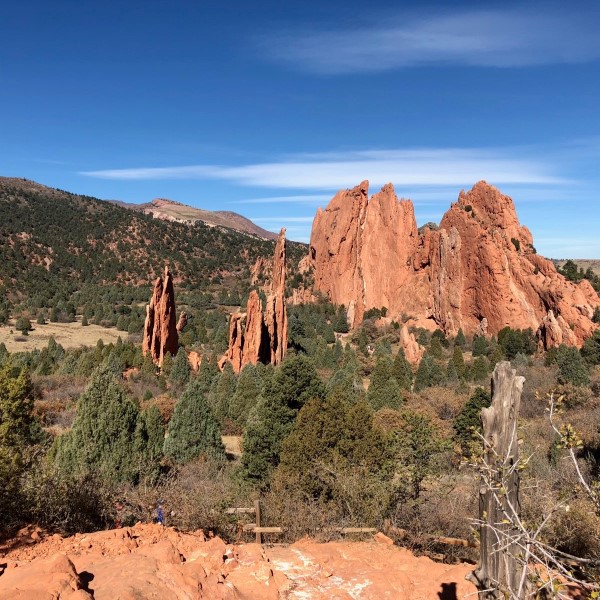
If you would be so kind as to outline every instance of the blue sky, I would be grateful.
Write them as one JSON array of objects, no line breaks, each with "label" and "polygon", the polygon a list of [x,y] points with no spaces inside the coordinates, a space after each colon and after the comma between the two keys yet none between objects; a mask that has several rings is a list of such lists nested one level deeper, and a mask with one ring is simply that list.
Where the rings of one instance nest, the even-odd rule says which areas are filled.
[{"label": "blue sky", "polygon": [[315,209],[326,204],[335,191],[370,179],[372,193],[391,180],[399,196],[413,198],[418,224],[438,220],[461,190],[484,178],[514,198],[521,222],[531,228],[538,252],[551,257],[600,258],[598,202],[600,198],[600,4],[593,2],[554,3],[478,2],[261,2],[183,1],[105,2],[5,0],[0,21],[0,175],[31,178],[47,185],[104,198],[141,203],[162,196],[211,210],[236,210],[270,230],[286,226],[290,238],[307,242]]}]

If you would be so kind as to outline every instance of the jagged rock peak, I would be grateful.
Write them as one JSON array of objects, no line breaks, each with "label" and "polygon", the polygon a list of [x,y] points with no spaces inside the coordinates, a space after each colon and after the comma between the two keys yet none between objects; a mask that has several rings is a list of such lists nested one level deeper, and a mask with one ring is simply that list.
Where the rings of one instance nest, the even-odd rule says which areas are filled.
[{"label": "jagged rock peak", "polygon": [[154,363],[161,368],[166,352],[175,355],[178,349],[178,335],[176,315],[176,309],[173,279],[168,267],[165,265],[164,276],[156,279],[150,301],[146,308],[146,316],[143,335],[142,348],[144,356],[150,355]]},{"label": "jagged rock peak", "polygon": [[231,316],[228,348],[226,354],[218,361],[221,369],[227,361],[231,362],[234,372],[238,374],[246,364],[255,364],[259,362],[276,365],[283,361],[287,347],[288,323],[285,297],[286,277],[286,252],[285,227],[280,232],[275,248],[272,270],[271,292],[266,299],[266,309],[263,313],[261,300],[256,289],[250,292],[245,313],[236,313]]},{"label": "jagged rock peak", "polygon": [[[467,336],[482,332],[482,325],[487,323],[487,332],[493,336],[504,327],[537,329],[545,318],[544,327],[540,333],[545,345],[558,343],[560,328],[564,342],[578,345],[597,328],[591,319],[600,299],[588,282],[572,283],[558,273],[551,261],[537,255],[530,231],[519,223],[512,199],[484,181],[477,182],[471,190],[461,192],[444,216],[438,228],[424,227],[417,231],[412,201],[398,199],[391,184],[386,185],[368,201],[368,182],[364,181],[354,188],[338,192],[325,209],[318,211],[313,223],[306,267],[313,270],[315,291],[326,295],[333,304],[347,306],[349,321],[354,328],[361,323],[365,310],[386,307],[391,318],[398,319],[409,315],[412,324],[429,329],[439,327],[452,336],[461,328]],[[556,315],[553,319],[547,316],[550,310]]]}]

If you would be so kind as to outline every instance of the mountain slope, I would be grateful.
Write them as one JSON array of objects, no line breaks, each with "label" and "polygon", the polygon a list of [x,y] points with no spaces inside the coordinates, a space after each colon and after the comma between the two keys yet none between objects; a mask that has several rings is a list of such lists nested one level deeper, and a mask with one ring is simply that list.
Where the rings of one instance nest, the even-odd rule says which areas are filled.
[{"label": "mountain slope", "polygon": [[159,219],[170,221],[176,221],[184,223],[194,223],[200,220],[209,226],[225,227],[260,237],[264,239],[275,240],[277,235],[258,226],[250,220],[237,213],[229,211],[210,211],[193,207],[168,199],[157,198],[148,203],[140,204],[135,204],[113,201],[126,208],[143,212]]},{"label": "mountain slope", "polygon": [[[124,284],[130,286],[147,285],[168,262],[180,286],[202,291],[223,281],[229,282],[230,287],[249,283],[249,267],[260,257],[268,258],[273,252],[273,242],[220,227],[209,227],[200,221],[193,225],[156,219],[146,214],[93,198],[46,187],[28,180],[0,177],[0,281],[13,301],[35,296],[49,301],[60,289],[62,296],[87,284],[100,285]],[[290,260],[296,260],[306,250],[304,245],[291,242],[289,246]]]}]

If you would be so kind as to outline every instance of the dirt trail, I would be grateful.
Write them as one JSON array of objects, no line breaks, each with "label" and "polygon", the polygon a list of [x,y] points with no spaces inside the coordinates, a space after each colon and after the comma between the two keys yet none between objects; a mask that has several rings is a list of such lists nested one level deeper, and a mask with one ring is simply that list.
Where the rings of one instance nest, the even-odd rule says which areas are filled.
[{"label": "dirt trail", "polygon": [[254,544],[227,545],[218,537],[207,539],[202,532],[184,533],[152,524],[139,524],[133,527],[62,538],[57,535],[46,537],[35,529],[22,534],[15,547],[0,549],[0,600],[138,600],[143,599],[172,600],[259,600],[263,599],[314,600],[389,600],[462,599],[476,597],[474,587],[464,579],[472,566],[439,564],[391,544],[385,536],[377,534],[371,542],[333,542],[322,544],[309,539],[301,540],[292,545],[264,548]]}]

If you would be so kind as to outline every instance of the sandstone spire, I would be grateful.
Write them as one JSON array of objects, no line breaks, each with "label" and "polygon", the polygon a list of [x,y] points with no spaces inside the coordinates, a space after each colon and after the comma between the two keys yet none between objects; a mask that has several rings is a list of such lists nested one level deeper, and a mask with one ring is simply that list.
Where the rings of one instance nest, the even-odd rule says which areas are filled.
[{"label": "sandstone spire", "polygon": [[288,326],[285,296],[286,262],[285,245],[285,229],[282,229],[276,243],[273,261],[271,290],[266,299],[266,309],[263,313],[260,296],[256,290],[252,290],[248,299],[246,313],[234,313],[230,319],[229,342],[227,352],[218,362],[221,369],[227,361],[231,362],[234,372],[238,373],[247,364],[261,362],[275,365],[280,363],[284,358],[287,346],[287,336]]},{"label": "sandstone spire", "polygon": [[172,276],[169,269],[165,266],[164,277],[156,278],[150,302],[146,307],[146,317],[143,336],[142,349],[144,356],[149,354],[156,365],[161,367],[164,359],[165,353],[176,354],[178,349],[178,339],[174,290]]}]

